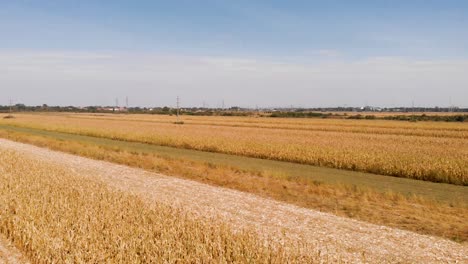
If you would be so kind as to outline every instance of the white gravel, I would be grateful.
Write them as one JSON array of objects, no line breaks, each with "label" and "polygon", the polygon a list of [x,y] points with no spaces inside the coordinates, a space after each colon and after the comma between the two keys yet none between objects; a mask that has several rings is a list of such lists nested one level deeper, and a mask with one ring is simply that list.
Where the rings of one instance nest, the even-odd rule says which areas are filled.
[{"label": "white gravel", "polygon": [[372,224],[299,207],[250,194],[159,174],[115,164],[81,157],[2,139],[0,139],[0,148],[15,150],[26,155],[48,162],[64,166],[83,176],[102,181],[114,188],[140,196],[149,203],[156,201],[179,207],[206,218],[219,217],[224,221],[231,223],[236,228],[255,228],[260,234],[281,240],[288,239],[302,243],[306,243],[328,258],[326,262],[340,260],[351,263],[402,263],[468,263],[468,247],[445,239],[417,234],[412,232]]}]

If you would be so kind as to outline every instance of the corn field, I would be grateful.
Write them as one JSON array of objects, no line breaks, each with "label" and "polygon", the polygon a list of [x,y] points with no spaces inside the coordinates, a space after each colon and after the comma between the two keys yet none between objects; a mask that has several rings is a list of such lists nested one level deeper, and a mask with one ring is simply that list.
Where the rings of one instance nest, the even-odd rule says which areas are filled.
[{"label": "corn field", "polygon": [[7,124],[84,135],[206,151],[223,153],[321,166],[430,181],[464,185],[468,184],[468,125],[464,123],[419,122],[413,123],[397,121],[367,120],[278,119],[270,118],[234,117],[185,117],[185,125],[176,125],[172,123],[174,118],[168,116],[128,115],[78,115],[19,115],[17,119],[1,122]]},{"label": "corn field", "polygon": [[256,234],[247,230],[234,232],[230,227],[214,219],[210,221],[200,221],[178,209],[160,204],[150,206],[135,196],[110,189],[102,183],[85,179],[62,167],[22,156],[14,151],[0,150],[0,220],[0,232],[8,238],[35,263],[148,263],[152,262],[165,263],[240,263],[278,263],[301,262],[308,263],[318,261],[315,257],[298,254],[294,249],[294,245],[281,245],[259,239]]}]

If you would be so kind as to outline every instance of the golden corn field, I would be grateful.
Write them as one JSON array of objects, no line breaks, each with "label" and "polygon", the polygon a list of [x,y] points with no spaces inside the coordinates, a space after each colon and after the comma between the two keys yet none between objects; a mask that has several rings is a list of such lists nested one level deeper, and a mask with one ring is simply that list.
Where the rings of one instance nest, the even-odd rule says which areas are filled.
[{"label": "golden corn field", "polygon": [[[157,152],[149,153],[140,152],[142,149],[129,149],[115,144],[103,145],[94,140],[83,142],[70,137],[63,139],[45,136],[38,131],[12,132],[0,130],[0,137],[29,144],[99,160],[103,160],[156,172],[171,176],[193,180],[212,185],[230,188],[297,205],[303,207],[332,213],[336,215],[353,218],[380,225],[391,226],[424,234],[439,236],[458,241],[468,241],[467,224],[465,218],[468,208],[466,198],[461,190],[464,186],[443,186],[439,189],[432,186],[429,194],[427,186],[423,188],[424,192],[419,194],[414,193],[415,189],[420,188],[423,182],[417,181],[403,187],[410,189],[413,194],[408,195],[401,191],[402,186],[376,176],[372,176],[383,183],[378,187],[370,188],[365,186],[366,179],[352,178],[352,185],[342,184],[325,184],[310,175],[301,176],[302,171],[285,174],[272,168],[268,170],[244,170],[239,162],[235,167],[209,162],[180,158],[171,158]],[[442,200],[434,199],[438,194],[442,196]]]},{"label": "golden corn field", "polygon": [[[146,170],[138,173],[157,172],[174,178],[183,178],[240,191],[237,201],[251,194],[277,202],[299,206],[297,210],[310,209],[345,218],[353,218],[352,226],[359,222],[394,228],[399,240],[399,230],[412,231],[416,240],[424,239],[415,233],[443,238],[444,243],[457,243],[444,248],[453,259],[463,258],[462,250],[468,238],[466,219],[466,186],[467,182],[468,158],[468,126],[464,123],[409,122],[376,120],[286,119],[243,117],[201,117],[183,116],[184,125],[176,125],[174,116],[93,114],[20,114],[11,119],[0,119],[0,137],[14,141],[3,141],[0,150],[0,237],[5,237],[33,263],[145,263],[152,262],[177,263],[299,263],[328,262],[330,256],[341,258],[341,254],[321,254],[316,245],[307,245],[297,238],[281,242],[251,228],[240,229],[230,221],[244,214],[237,203],[233,208],[237,215],[233,218],[204,218],[180,205],[173,207],[161,201],[151,203],[142,193],[121,189],[99,174],[92,175],[94,169],[78,159],[70,168],[62,161],[75,162],[76,156],[61,157],[63,153],[47,154],[38,150],[25,150],[33,145]],[[382,258],[367,251],[356,251],[358,258],[389,259],[400,256],[394,252]],[[356,179],[350,182],[323,182],[321,177],[334,177],[333,173]],[[113,181],[132,177],[115,167],[104,166],[103,170],[115,170]],[[450,183],[455,185],[432,183],[356,172],[352,170],[429,181]],[[248,167],[260,160],[245,157],[262,158],[270,167]],[[384,243],[378,252],[386,252],[386,239],[372,242]],[[224,197],[215,195],[221,188],[210,194],[222,204]],[[57,157],[60,161],[42,159],[42,154]],[[375,179],[389,184],[365,185]],[[235,159],[235,163],[222,163],[223,158]],[[13,147],[15,141],[32,144]],[[266,216],[265,212],[258,215],[260,224]],[[339,250],[337,245],[327,241],[326,245]],[[328,167],[351,170],[347,172],[320,167]],[[344,240],[354,241],[357,237],[343,236]],[[437,247],[428,246],[431,252],[438,252]],[[255,206],[255,211],[261,210],[264,203]],[[320,175],[309,174],[312,167]],[[369,240],[373,232],[361,236]],[[291,222],[299,220],[282,215]],[[311,164],[319,167],[304,166],[298,164]],[[144,183],[142,192],[150,187]],[[226,157],[217,153],[234,154]],[[288,163],[267,160],[292,161]],[[0,263],[2,256],[0,239]],[[425,257],[424,251],[417,256]]]},{"label": "golden corn field", "polygon": [[234,232],[230,227],[215,220],[203,222],[180,210],[160,204],[149,206],[137,197],[110,189],[102,183],[83,178],[64,168],[25,157],[15,152],[0,149],[0,217],[0,232],[8,238],[35,263],[146,263],[150,262],[171,263],[230,263],[234,262],[251,263],[278,263],[297,262],[312,263],[319,256],[301,255],[295,245],[280,245],[271,241],[266,243],[248,230]]},{"label": "golden corn field", "polygon": [[183,117],[185,125],[173,125],[174,117],[166,116],[132,115],[94,115],[84,114],[68,115],[64,114],[50,115],[41,115],[21,114],[15,119],[2,122],[6,124],[70,133],[183,148],[308,164],[349,170],[353,170],[414,179],[463,185],[468,184],[468,125],[464,123],[422,122],[415,123],[396,121],[368,120],[278,119],[270,118],[234,117]]},{"label": "golden corn field", "polygon": [[0,264],[319,264],[468,263],[468,0],[462,1],[290,1],[91,1],[14,1],[0,0]]}]

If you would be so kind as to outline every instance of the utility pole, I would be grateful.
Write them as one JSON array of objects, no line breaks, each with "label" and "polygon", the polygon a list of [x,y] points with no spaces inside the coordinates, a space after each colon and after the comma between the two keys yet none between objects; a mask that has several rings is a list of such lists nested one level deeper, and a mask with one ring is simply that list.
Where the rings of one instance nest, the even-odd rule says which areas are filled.
[{"label": "utility pole", "polygon": [[176,104],[177,108],[177,123],[179,123],[179,114],[180,100],[179,96],[177,96],[177,100]]},{"label": "utility pole", "polygon": [[225,108],[225,102],[223,98],[222,103],[222,110],[226,109]]},{"label": "utility pole", "polygon": [[450,95],[449,100],[449,112],[452,112],[453,110],[452,99]]},{"label": "utility pole", "polygon": [[126,95],[126,109],[128,109],[129,105],[128,95],[127,97]]},{"label": "utility pole", "polygon": [[10,116],[12,113],[12,104],[13,102],[11,98],[9,100],[9,110]]}]

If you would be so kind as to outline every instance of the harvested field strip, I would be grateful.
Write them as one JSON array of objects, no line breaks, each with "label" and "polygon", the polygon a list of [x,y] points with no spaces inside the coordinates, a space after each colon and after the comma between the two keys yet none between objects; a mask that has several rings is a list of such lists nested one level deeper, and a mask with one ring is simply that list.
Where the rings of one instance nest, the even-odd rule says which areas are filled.
[{"label": "harvested field strip", "polygon": [[[266,237],[280,239],[285,243],[305,241],[321,252],[326,262],[331,262],[339,258],[347,262],[393,263],[398,262],[426,263],[441,262],[462,262],[468,258],[465,246],[443,239],[420,235],[410,232],[378,226],[305,209],[240,192],[151,173],[140,170],[51,151],[9,141],[1,140],[0,147],[6,150],[13,150],[21,154],[22,158],[35,157],[42,164],[46,163],[53,167],[58,166],[65,168],[55,176],[55,181],[42,187],[47,194],[57,186],[59,195],[72,189],[72,196],[67,199],[60,199],[57,207],[67,215],[80,216],[83,212],[74,210],[70,213],[65,203],[79,201],[76,207],[81,205],[80,199],[82,194],[84,200],[92,203],[91,212],[96,204],[104,203],[96,213],[106,215],[110,213],[109,219],[113,219],[114,213],[119,220],[124,215],[120,228],[134,218],[125,215],[134,203],[119,202],[118,197],[129,197],[121,193],[111,196],[110,208],[106,205],[109,201],[107,191],[97,191],[98,180],[113,188],[136,195],[148,204],[156,203],[172,206],[195,213],[200,217],[209,220],[217,216],[239,229],[253,228]],[[110,246],[121,243],[128,245],[125,249],[133,249],[131,241],[122,239],[113,240],[111,235],[110,239],[113,243],[103,244]],[[20,176],[19,181],[24,181],[26,186],[32,189],[43,181],[41,177],[32,182]],[[71,179],[64,181],[60,175],[71,171],[80,176],[78,182]],[[23,162],[6,169],[24,168],[28,162]],[[86,198],[88,190],[93,191],[94,199]],[[32,210],[43,210],[44,206],[36,206]],[[53,243],[54,246],[66,246],[69,244]],[[117,253],[110,256],[119,257],[122,255]],[[116,228],[116,234],[120,235],[120,229]],[[101,250],[100,246],[89,250]],[[137,230],[146,234],[146,229]],[[125,233],[134,234],[132,229]],[[197,253],[205,252],[202,247]],[[45,202],[41,195],[38,200]],[[35,171],[42,172],[37,167]],[[15,191],[22,189],[14,187]],[[259,245],[246,243],[242,243],[249,245]],[[29,166],[26,171],[31,171]],[[89,182],[89,186],[83,182]],[[139,199],[137,205],[141,205]],[[136,205],[137,209],[143,209]],[[67,234],[67,238],[73,237]]]},{"label": "harvested field strip", "polygon": [[0,231],[18,246],[34,263],[97,263],[114,262],[125,263],[154,262],[177,263],[212,262],[227,263],[238,262],[245,263],[254,262],[263,263],[314,262],[318,256],[311,251],[309,256],[300,254],[295,244],[287,244],[288,249],[271,240],[265,241],[252,232],[242,231],[235,232],[227,225],[222,223],[215,218],[202,222],[186,211],[157,202],[152,202],[150,207],[139,198],[107,187],[91,174],[86,177],[63,166],[36,160],[32,157],[24,157],[24,154],[0,148],[0,212]]},{"label": "harvested field strip", "polygon": [[[301,176],[301,170],[288,170],[289,167],[269,167],[263,171],[247,170],[222,165],[224,161],[236,161],[239,166],[255,168],[255,164],[269,165],[269,161],[251,159],[243,160],[232,160],[228,158],[217,160],[219,154],[197,152],[163,147],[159,149],[151,145],[137,145],[133,143],[93,138],[65,134],[40,131],[36,134],[13,131],[6,132],[0,129],[0,136],[27,143],[83,156],[131,166],[165,174],[252,193],[297,205],[369,222],[447,238],[460,242],[468,240],[468,223],[465,218],[468,213],[467,194],[455,192],[467,187],[445,185],[449,190],[437,189],[440,185],[431,183],[435,188],[434,192],[443,195],[442,201],[434,201],[431,190],[426,190],[425,196],[407,196],[394,191],[384,192],[381,185],[379,190],[335,183],[325,184],[314,179],[315,175],[335,177],[333,171],[319,170],[307,176]],[[421,181],[411,181],[410,187],[417,190]],[[353,176],[344,170],[344,179],[354,179],[345,176]],[[278,173],[275,169],[286,169],[286,173]],[[384,183],[392,188],[393,183]],[[299,164],[289,164],[294,167]]]},{"label": "harvested field strip", "polygon": [[[182,116],[183,120],[190,124],[223,125],[241,125],[255,127],[262,126],[274,128],[307,128],[322,127],[326,129],[326,127],[337,128],[365,128],[384,129],[388,128],[393,129],[397,128],[410,132],[414,130],[430,132],[439,130],[444,131],[465,132],[464,136],[467,137],[468,129],[465,123],[418,122],[407,122],[383,120],[364,120],[322,119],[282,118],[233,117],[209,116]],[[83,114],[57,113],[51,113],[47,115],[54,115],[59,117],[93,119],[131,121],[140,121],[174,123],[174,117],[165,115],[121,114],[93,114],[87,113]],[[367,131],[363,130],[364,134]],[[42,113],[37,115],[44,115]]]},{"label": "harvested field strip", "polygon": [[215,166],[229,166],[237,169],[250,171],[258,173],[275,173],[286,178],[304,178],[309,180],[331,184],[341,184],[366,188],[370,188],[382,192],[392,192],[408,196],[414,195],[438,201],[449,202],[461,201],[468,204],[468,187],[447,184],[427,182],[388,176],[326,168],[294,163],[260,159],[219,153],[205,152],[201,151],[168,147],[135,142],[122,141],[103,138],[65,133],[29,128],[10,126],[0,124],[0,130],[10,131],[42,136],[65,141],[90,143],[97,146],[116,148],[123,151],[152,154],[156,154],[163,157],[209,163]]},{"label": "harvested field strip", "polygon": [[[468,129],[465,123],[418,122],[417,123],[383,120],[366,120],[318,119],[286,118],[268,118],[246,117],[201,116],[182,116],[183,120],[190,124],[223,125],[244,125],[254,127],[263,126],[275,128],[285,127],[286,128],[309,128],[329,126],[334,127],[357,128],[371,128],[380,129],[391,128],[406,129],[408,133],[410,130],[433,131],[440,130],[444,131],[463,132],[468,133]],[[66,113],[47,113],[47,115],[53,115],[59,117],[108,120],[133,121],[144,121],[160,123],[174,123],[174,117],[166,115],[130,114],[114,114]],[[35,115],[44,115],[44,113],[39,113]],[[465,133],[464,137],[468,137]]]},{"label": "harvested field strip", "polygon": [[[403,126],[399,127],[384,125],[377,126],[370,124],[335,124],[317,123],[311,124],[280,122],[276,123],[264,122],[253,123],[255,122],[223,121],[205,121],[188,117],[184,117],[184,125],[198,125],[211,126],[230,127],[237,128],[235,127],[274,129],[297,130],[318,131],[343,132],[343,128],[347,128],[345,132],[350,133],[376,134],[387,135],[412,136],[420,136],[425,137],[430,136],[434,137],[457,138],[461,138],[468,139],[468,128],[459,125],[452,128],[448,127],[407,127]],[[138,119],[125,116],[120,117],[104,116],[91,116],[67,115],[66,118],[79,119],[84,119],[110,121],[119,121],[140,122],[160,124],[173,124],[173,118],[168,118]]]},{"label": "harvested field strip", "polygon": [[177,125],[166,123],[154,123],[119,120],[79,119],[56,115],[21,115],[14,119],[0,121],[4,124],[106,138],[205,151],[304,164],[372,173],[413,179],[462,185],[468,185],[468,141],[464,138],[453,138],[446,132],[447,137],[389,135],[374,133],[348,133],[345,126],[341,132],[235,127],[229,127],[213,125]]}]

